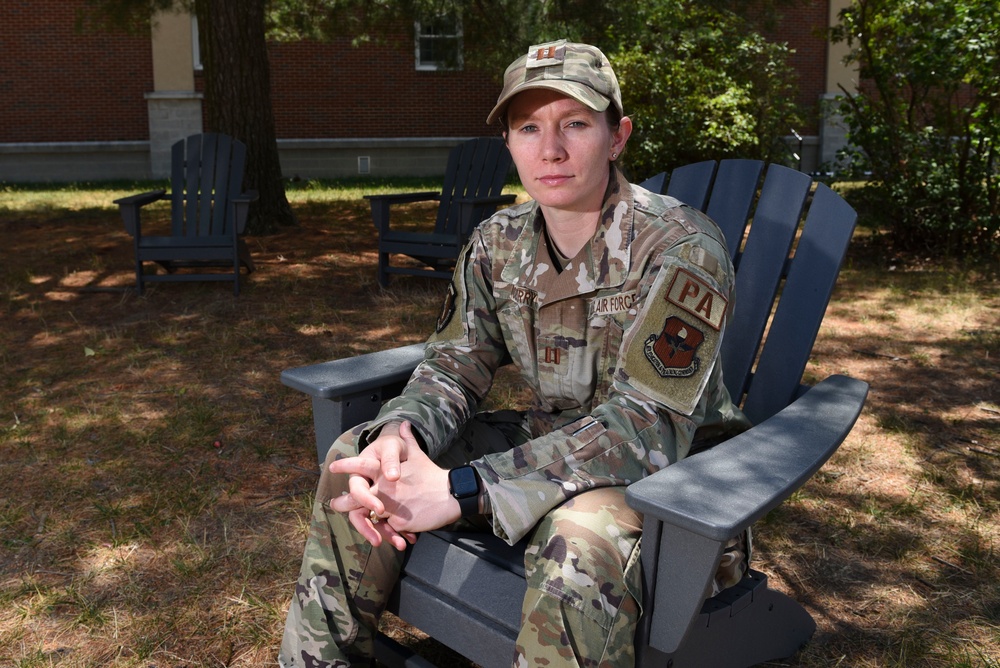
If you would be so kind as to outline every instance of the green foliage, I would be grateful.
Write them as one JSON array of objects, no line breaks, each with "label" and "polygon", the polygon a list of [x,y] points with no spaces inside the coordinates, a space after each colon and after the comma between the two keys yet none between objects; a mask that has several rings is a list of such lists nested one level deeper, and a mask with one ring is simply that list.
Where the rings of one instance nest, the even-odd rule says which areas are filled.
[{"label": "green foliage", "polygon": [[857,65],[863,83],[859,92],[846,94],[842,108],[856,153],[851,156],[855,167],[871,173],[870,197],[884,218],[881,222],[898,248],[959,257],[975,254],[984,257],[1000,255],[1000,199],[998,195],[998,147],[1000,136],[1000,66],[997,37],[1000,32],[1000,18],[994,0],[960,0],[944,3],[915,0],[856,0],[841,16],[841,25],[833,31],[833,38],[851,46],[849,61]]},{"label": "green foliage", "polygon": [[789,52],[787,45],[769,42],[749,20],[728,9],[705,3],[678,1],[645,4],[638,15],[645,30],[622,39],[620,50],[612,57],[622,86],[624,106],[637,128],[626,155],[633,177],[645,177],[675,166],[704,159],[719,159],[735,156],[780,161],[788,155],[782,139],[799,120],[794,100],[794,75],[786,62]]},{"label": "green foliage", "polygon": [[[505,67],[531,44],[561,38],[597,44],[611,58],[621,81],[625,111],[633,119],[636,128],[623,161],[632,178],[642,178],[690,161],[735,156],[780,160],[789,153],[781,140],[799,121],[794,103],[794,75],[786,63],[790,52],[787,45],[768,41],[763,34],[783,9],[798,4],[797,0],[762,0],[749,4],[735,0],[656,0],[610,3],[600,0],[497,0],[488,3],[454,0],[271,0],[273,22],[300,26],[303,34],[349,35],[356,41],[379,39],[412,24],[412,18],[456,13],[462,17],[465,66],[494,74],[498,82]],[[312,6],[303,15],[303,3]]]},{"label": "green foliage", "polygon": [[[462,21],[465,66],[495,75],[498,85],[504,68],[531,44],[561,38],[598,44],[613,62],[621,80],[625,110],[636,126],[622,163],[631,178],[641,179],[688,162],[737,156],[779,161],[789,156],[782,139],[799,121],[794,103],[794,75],[786,63],[790,52],[788,45],[771,42],[763,34],[781,10],[802,0],[759,0],[750,5],[736,0],[655,0],[609,3],[604,0],[496,0],[488,3],[469,0],[260,0],[269,38],[283,40],[348,37],[356,44],[377,40],[412,48],[400,35],[412,35],[413,20],[458,15]],[[216,91],[211,34],[226,40],[218,21],[209,21],[204,0],[86,0],[97,16],[148,18],[152,9],[183,5],[196,8],[202,29],[202,57],[206,64],[206,103],[209,109],[233,110],[253,106],[231,103],[237,95],[226,87]],[[261,192],[261,203],[275,199]]]},{"label": "green foliage", "polygon": [[77,11],[77,29],[108,30],[122,30],[138,34],[148,31],[153,18],[157,12],[168,11],[191,10],[194,0],[85,0],[82,8]]}]

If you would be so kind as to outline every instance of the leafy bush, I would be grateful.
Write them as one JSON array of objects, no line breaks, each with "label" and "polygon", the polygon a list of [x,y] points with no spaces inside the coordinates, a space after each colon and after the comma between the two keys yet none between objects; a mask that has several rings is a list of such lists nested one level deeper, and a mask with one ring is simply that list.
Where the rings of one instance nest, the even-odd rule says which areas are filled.
[{"label": "leafy bush", "polygon": [[957,0],[943,4],[916,0],[856,0],[844,11],[832,37],[851,46],[849,61],[857,64],[862,82],[859,92],[845,92],[842,108],[854,148],[853,166],[870,173],[870,192],[884,218],[880,221],[897,248],[958,257],[969,255],[1000,256],[1000,200],[998,196],[998,146],[1000,139],[1000,62],[996,35],[1000,33],[1000,19],[994,0]]},{"label": "leafy bush", "polygon": [[786,44],[769,42],[747,19],[724,7],[703,2],[649,2],[638,8],[644,30],[621,42],[623,47],[609,56],[613,61],[623,90],[624,106],[636,124],[636,133],[628,145],[627,164],[633,177],[643,178],[672,167],[699,160],[738,157],[785,161],[790,154],[782,139],[799,120],[794,101],[794,74],[786,62],[790,51]]}]

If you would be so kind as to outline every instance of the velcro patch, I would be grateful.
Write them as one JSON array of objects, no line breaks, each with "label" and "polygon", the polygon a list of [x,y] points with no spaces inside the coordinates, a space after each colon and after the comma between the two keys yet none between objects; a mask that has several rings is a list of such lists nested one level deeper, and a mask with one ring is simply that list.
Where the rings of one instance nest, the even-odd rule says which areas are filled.
[{"label": "velcro patch", "polygon": [[549,66],[562,63],[565,59],[566,48],[564,43],[556,43],[534,45],[529,48],[525,65],[526,69],[530,69]]},{"label": "velcro patch", "polygon": [[440,333],[444,330],[451,321],[455,313],[456,307],[457,292],[454,282],[450,282],[448,287],[440,310],[436,325],[435,332]]},{"label": "velcro patch", "polygon": [[606,295],[593,298],[590,302],[589,315],[590,318],[601,316],[614,315],[618,315],[626,313],[633,307],[637,298],[637,291],[631,290],[613,295]]},{"label": "velcro patch", "polygon": [[679,266],[667,264],[661,269],[623,343],[624,355],[623,374],[631,385],[651,398],[671,409],[685,415],[691,415],[698,403],[716,362],[721,338],[720,330],[728,304],[722,294],[692,272]]},{"label": "velcro patch", "polygon": [[471,250],[471,245],[467,245],[459,257],[456,269],[445,293],[438,315],[435,328],[435,332],[430,338],[431,342],[446,341],[458,341],[470,338],[471,334],[466,324],[467,292],[465,270]]},{"label": "velcro patch", "polygon": [[666,299],[718,331],[721,327],[728,305],[728,300],[719,292],[710,286],[702,279],[684,269],[678,269],[666,295]]}]

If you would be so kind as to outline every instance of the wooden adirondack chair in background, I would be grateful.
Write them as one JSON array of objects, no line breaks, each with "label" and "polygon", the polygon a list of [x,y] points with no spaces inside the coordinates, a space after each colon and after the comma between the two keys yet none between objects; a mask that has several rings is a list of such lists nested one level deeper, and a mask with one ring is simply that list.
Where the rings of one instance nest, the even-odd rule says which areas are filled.
[{"label": "wooden adirondack chair in background", "polygon": [[[159,190],[138,194],[117,200],[126,230],[134,239],[137,292],[142,295],[145,282],[231,280],[234,284],[234,295],[239,295],[240,267],[246,265],[248,274],[254,270],[254,264],[243,238],[249,206],[258,197],[255,191],[241,192],[247,150],[243,143],[226,135],[208,133],[190,136],[173,144],[171,164],[171,193]],[[141,207],[166,198],[171,200],[171,226],[168,234],[152,235],[141,226]],[[166,270],[166,274],[144,274],[143,262],[155,262]],[[227,272],[178,273],[179,268],[209,268],[232,269]]]},{"label": "wooden adirondack chair in background", "polygon": [[[751,568],[742,583],[706,599],[725,542],[750,526],[804,484],[834,452],[853,427],[867,397],[868,384],[845,376],[830,376],[810,388],[800,383],[855,225],[856,213],[841,197],[804,174],[778,165],[765,166],[757,161],[729,160],[685,166],[651,184],[712,214],[726,232],[730,250],[737,262],[736,307],[721,349],[725,383],[756,426],[746,432],[670,466],[627,487],[627,502],[645,515],[641,553],[644,582],[643,617],[635,640],[639,666],[742,667],[794,654],[815,630],[815,622],[800,604],[768,586],[766,575]],[[486,668],[509,666],[520,621],[520,606],[525,591],[523,543],[510,547],[491,534],[438,531],[424,533],[412,548],[390,608],[399,617]],[[424,354],[420,344],[284,371],[281,381],[312,396],[317,452],[321,463],[330,444],[345,430],[375,415],[384,399],[396,395]],[[400,665],[408,651],[386,638],[380,638],[378,658],[388,665]]]},{"label": "wooden adirondack chair in background", "polygon": [[[378,231],[378,281],[381,286],[387,286],[390,274],[423,275],[446,279],[450,278],[457,258],[473,227],[494,213],[499,205],[514,203],[515,195],[501,195],[511,163],[511,157],[503,141],[498,138],[476,138],[459,144],[450,151],[442,191],[365,196],[370,202],[374,226]],[[390,225],[390,206],[430,200],[439,201],[434,229],[428,232],[410,232],[392,229]],[[394,254],[402,254],[414,258],[424,265],[419,267],[390,265],[390,257]]]}]

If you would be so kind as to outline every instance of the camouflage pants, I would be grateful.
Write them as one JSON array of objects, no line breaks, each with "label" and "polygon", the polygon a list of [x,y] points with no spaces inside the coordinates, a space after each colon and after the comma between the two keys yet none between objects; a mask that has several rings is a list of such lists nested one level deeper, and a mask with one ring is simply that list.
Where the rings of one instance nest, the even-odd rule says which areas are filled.
[{"label": "camouflage pants", "polygon": [[[625,505],[624,488],[600,488],[580,494],[546,515],[533,532],[525,556],[528,589],[522,608],[522,625],[511,664],[515,666],[627,666],[634,663],[633,636],[640,612],[641,578],[639,560],[640,515]],[[346,477],[329,475],[324,464],[298,581],[288,614],[278,665],[285,667],[323,668],[366,664],[372,655],[378,620],[399,575],[403,556],[387,544],[373,549],[328,502],[346,488]],[[489,452],[508,448],[528,438],[517,417],[508,412],[475,419],[438,463],[447,467],[458,466]],[[356,454],[359,428],[338,438],[327,458]]]}]

